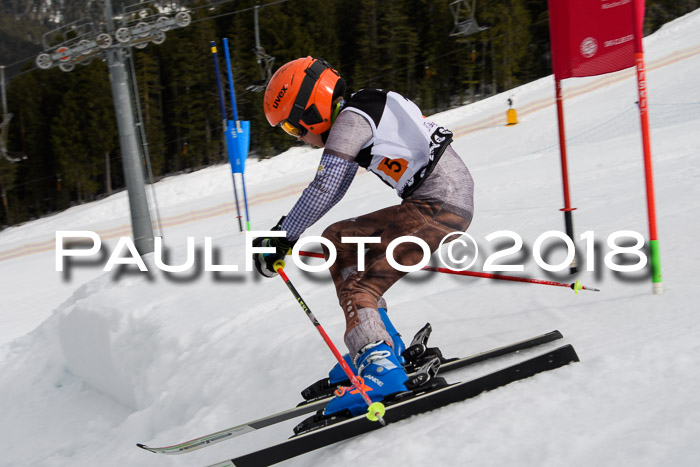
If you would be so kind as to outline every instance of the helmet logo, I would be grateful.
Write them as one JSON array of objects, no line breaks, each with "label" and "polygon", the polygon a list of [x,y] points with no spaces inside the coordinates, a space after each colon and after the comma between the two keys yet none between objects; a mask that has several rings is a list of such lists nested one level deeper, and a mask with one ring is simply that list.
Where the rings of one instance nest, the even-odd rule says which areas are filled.
[{"label": "helmet logo", "polygon": [[288,88],[287,86],[284,86],[279,92],[275,99],[273,103],[273,108],[277,109]]}]

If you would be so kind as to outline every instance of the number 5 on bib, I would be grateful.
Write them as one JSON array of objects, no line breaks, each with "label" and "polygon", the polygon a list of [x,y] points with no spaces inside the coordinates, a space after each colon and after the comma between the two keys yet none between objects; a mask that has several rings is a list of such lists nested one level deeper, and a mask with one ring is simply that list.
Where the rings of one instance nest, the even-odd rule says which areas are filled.
[{"label": "number 5 on bib", "polygon": [[402,158],[392,159],[385,157],[378,165],[377,169],[385,174],[391,178],[397,183],[398,183],[401,178],[408,167],[408,161]]}]

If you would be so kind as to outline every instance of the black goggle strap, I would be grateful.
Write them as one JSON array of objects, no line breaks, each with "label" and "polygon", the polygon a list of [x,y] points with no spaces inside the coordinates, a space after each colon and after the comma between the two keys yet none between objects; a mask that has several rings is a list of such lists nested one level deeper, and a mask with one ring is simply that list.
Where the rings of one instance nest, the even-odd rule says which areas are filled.
[{"label": "black goggle strap", "polygon": [[287,119],[289,123],[299,128],[301,127],[300,122],[312,92],[317,81],[321,75],[327,68],[331,68],[325,60],[321,59],[317,59],[314,63],[305,70],[305,75],[296,98],[292,109]]}]

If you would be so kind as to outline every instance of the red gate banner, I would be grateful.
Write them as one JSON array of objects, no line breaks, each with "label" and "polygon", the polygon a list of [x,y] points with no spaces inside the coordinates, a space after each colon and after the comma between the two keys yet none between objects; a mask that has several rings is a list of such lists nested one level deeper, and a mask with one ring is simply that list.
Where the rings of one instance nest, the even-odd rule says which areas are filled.
[{"label": "red gate banner", "polygon": [[[566,78],[599,75],[635,66],[634,47],[635,36],[641,37],[644,15],[644,0],[548,0],[550,19],[550,37],[552,49],[552,65],[556,80],[561,80]],[[637,1],[637,10],[636,25],[633,18],[633,1]]]}]

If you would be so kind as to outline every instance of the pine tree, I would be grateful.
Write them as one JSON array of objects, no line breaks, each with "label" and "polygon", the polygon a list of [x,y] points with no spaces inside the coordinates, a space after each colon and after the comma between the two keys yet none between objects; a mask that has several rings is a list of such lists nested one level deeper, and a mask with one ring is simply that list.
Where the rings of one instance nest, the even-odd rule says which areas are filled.
[{"label": "pine tree", "polygon": [[459,81],[465,74],[461,65],[467,58],[467,54],[459,38],[448,36],[453,28],[453,20],[449,7],[450,0],[414,0],[412,5],[407,6],[411,12],[410,20],[420,45],[416,46],[417,58],[418,62],[415,68],[415,78],[418,84],[419,90],[416,100],[426,115],[450,105],[452,100],[459,90]]},{"label": "pine tree", "polygon": [[135,73],[138,86],[140,107],[147,140],[149,157],[154,175],[163,174],[165,163],[165,136],[162,103],[163,98],[162,94],[163,88],[161,81],[160,48],[157,46],[150,46],[141,51],[131,50],[134,55]]},{"label": "pine tree", "polygon": [[185,29],[170,31],[167,41],[162,45],[165,89],[164,110],[167,115],[166,128],[169,132],[168,140],[175,142],[169,150],[169,160],[168,167],[170,171],[191,168],[198,168],[211,162],[219,160],[220,140],[216,139],[213,133],[220,120],[217,116],[218,108],[216,101],[215,79],[209,51],[209,43],[215,35],[211,21],[194,22]]},{"label": "pine tree", "polygon": [[83,96],[82,117],[85,126],[82,130],[84,133],[86,149],[90,154],[90,164],[98,164],[98,159],[102,162],[99,170],[95,169],[93,173],[95,177],[104,177],[94,181],[99,183],[99,193],[111,194],[112,188],[112,156],[118,154],[118,134],[113,101],[107,68],[103,62],[95,60],[81,71],[85,75],[84,84],[90,86],[90,92]]},{"label": "pine tree", "polygon": [[379,77],[384,70],[381,65],[383,57],[379,54],[379,30],[380,24],[379,11],[380,5],[378,0],[361,0],[359,6],[356,11],[355,26],[351,36],[356,54],[352,76],[352,83],[355,90],[367,87],[380,87],[385,86]]},{"label": "pine tree", "polygon": [[32,217],[39,216],[55,210],[67,207],[70,201],[69,197],[58,191],[56,163],[54,156],[54,150],[50,137],[51,121],[63,96],[71,86],[70,74],[54,69],[48,71],[34,70],[12,80],[8,89],[8,106],[14,117],[10,127],[9,148],[27,155],[27,159],[18,164],[16,186],[8,196],[15,206],[16,222],[20,222]]},{"label": "pine tree", "polygon": [[650,34],[659,28],[664,24],[674,19],[698,8],[700,4],[699,0],[646,0],[645,29],[645,34]]},{"label": "pine tree", "polygon": [[90,200],[99,188],[98,176],[102,167],[101,153],[99,161],[90,151],[88,140],[88,135],[85,129],[88,123],[86,113],[84,109],[85,101],[85,94],[91,92],[90,83],[81,69],[70,73],[73,83],[70,90],[65,93],[57,114],[51,122],[51,140],[55,151],[58,169],[64,184],[73,194],[75,200],[80,203]]},{"label": "pine tree", "polygon": [[531,21],[527,10],[524,5],[524,0],[506,0],[505,2],[494,5],[489,4],[483,11],[482,16],[487,22],[494,24],[493,28],[487,31],[492,47],[491,63],[494,83],[498,82],[504,89],[509,89],[519,84],[518,77],[523,61],[527,59],[528,48],[531,38],[528,28]]},{"label": "pine tree", "polygon": [[382,3],[381,27],[380,28],[377,46],[383,59],[380,61],[382,74],[381,78],[388,88],[403,94],[407,97],[413,97],[416,92],[414,86],[414,70],[418,55],[418,40],[416,32],[408,22],[407,10],[407,2],[402,0],[396,0]]}]

